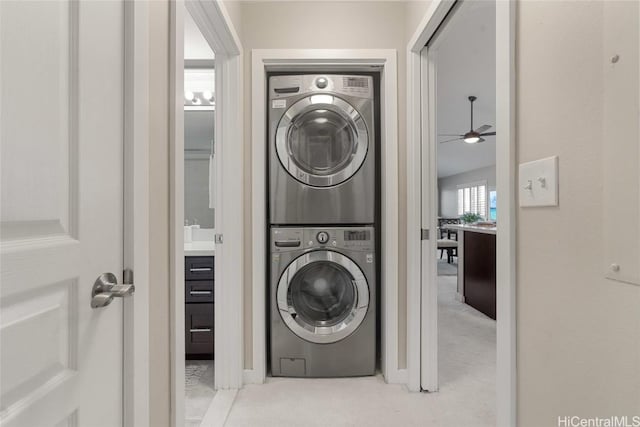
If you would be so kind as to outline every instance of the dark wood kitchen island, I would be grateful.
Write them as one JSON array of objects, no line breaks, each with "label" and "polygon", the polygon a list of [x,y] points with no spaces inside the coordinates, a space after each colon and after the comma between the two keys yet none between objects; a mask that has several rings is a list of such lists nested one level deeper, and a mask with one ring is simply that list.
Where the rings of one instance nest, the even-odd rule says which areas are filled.
[{"label": "dark wood kitchen island", "polygon": [[496,227],[492,227],[455,224],[457,225],[447,225],[446,228],[458,231],[458,284],[457,288],[458,299],[473,307],[491,318],[496,320]]}]

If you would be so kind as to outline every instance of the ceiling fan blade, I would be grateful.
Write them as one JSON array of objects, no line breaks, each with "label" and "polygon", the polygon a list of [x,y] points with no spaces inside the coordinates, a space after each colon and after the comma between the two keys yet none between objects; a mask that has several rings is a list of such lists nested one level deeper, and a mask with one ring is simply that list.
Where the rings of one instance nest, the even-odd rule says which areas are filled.
[{"label": "ceiling fan blade", "polygon": [[489,125],[486,124],[479,127],[480,128],[475,129],[475,132],[480,133],[482,133],[487,130],[491,128],[493,126]]},{"label": "ceiling fan blade", "polygon": [[462,137],[465,135],[461,134],[438,134],[438,136],[453,136]]},{"label": "ceiling fan blade", "polygon": [[490,132],[486,133],[481,133],[480,136],[489,136],[496,135],[496,132]]},{"label": "ceiling fan blade", "polygon": [[438,142],[441,143],[445,143],[449,142],[458,141],[462,140],[464,138],[459,137],[457,138],[451,139],[443,141]]},{"label": "ceiling fan blade", "polygon": [[476,143],[481,143],[485,141],[485,139],[484,138],[480,138],[478,142]]}]

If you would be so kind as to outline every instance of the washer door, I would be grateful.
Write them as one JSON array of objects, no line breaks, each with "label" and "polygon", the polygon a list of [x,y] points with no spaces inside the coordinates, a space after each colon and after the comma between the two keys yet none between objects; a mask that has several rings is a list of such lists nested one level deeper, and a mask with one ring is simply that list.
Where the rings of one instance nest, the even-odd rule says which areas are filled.
[{"label": "washer door", "polygon": [[302,255],[293,261],[283,273],[279,281],[277,291],[277,304],[283,320],[292,332],[301,338],[313,343],[325,344],[340,341],[354,332],[365,318],[369,304],[369,293],[368,284],[362,271],[351,259],[339,253],[325,250],[319,250]]},{"label": "washer door", "polygon": [[339,97],[328,94],[316,94],[301,99],[290,107],[280,120],[276,132],[276,149],[280,162],[290,175],[302,183],[317,187],[331,187],[346,181],[356,173],[364,162],[368,148],[368,134],[364,120],[355,108]]}]

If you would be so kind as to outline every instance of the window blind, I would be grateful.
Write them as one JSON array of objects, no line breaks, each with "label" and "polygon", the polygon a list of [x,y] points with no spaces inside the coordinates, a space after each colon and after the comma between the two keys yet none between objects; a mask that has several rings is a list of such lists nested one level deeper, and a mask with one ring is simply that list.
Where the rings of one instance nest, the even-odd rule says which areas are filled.
[{"label": "window blind", "polygon": [[487,188],[486,184],[469,184],[458,187],[458,215],[462,215],[466,213],[472,213],[480,215],[484,218],[488,218],[487,211],[488,202],[487,197]]}]

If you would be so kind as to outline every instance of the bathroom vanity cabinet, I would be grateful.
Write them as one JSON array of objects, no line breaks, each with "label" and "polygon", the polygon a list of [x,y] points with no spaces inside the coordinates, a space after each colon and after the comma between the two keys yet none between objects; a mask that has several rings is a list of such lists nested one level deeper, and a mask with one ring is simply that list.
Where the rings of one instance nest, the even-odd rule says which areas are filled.
[{"label": "bathroom vanity cabinet", "polygon": [[186,256],[185,261],[185,350],[187,359],[202,356],[213,356],[214,348],[214,256]]}]

